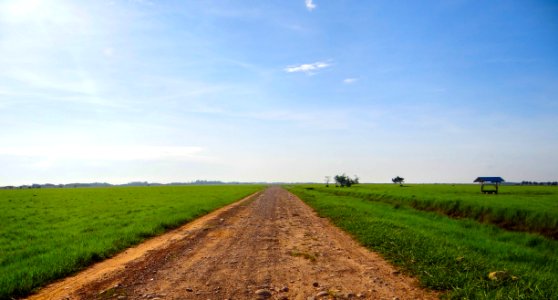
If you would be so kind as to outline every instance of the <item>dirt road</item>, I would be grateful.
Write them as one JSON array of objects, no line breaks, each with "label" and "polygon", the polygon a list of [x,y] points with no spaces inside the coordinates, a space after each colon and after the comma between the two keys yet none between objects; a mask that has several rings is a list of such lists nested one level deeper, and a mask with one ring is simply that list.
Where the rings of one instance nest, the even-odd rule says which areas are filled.
[{"label": "dirt road", "polygon": [[416,281],[401,274],[378,256],[355,243],[349,236],[333,226],[325,219],[320,218],[297,197],[278,187],[271,187],[261,193],[206,216],[169,233],[125,252],[110,260],[98,264],[75,276],[50,286],[28,299],[304,299],[436,299],[437,295],[419,288]]}]

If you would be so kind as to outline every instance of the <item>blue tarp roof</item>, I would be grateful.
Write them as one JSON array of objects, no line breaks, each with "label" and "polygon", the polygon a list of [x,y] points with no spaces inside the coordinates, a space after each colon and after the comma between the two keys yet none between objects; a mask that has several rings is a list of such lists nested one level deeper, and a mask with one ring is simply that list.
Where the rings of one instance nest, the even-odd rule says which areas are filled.
[{"label": "blue tarp roof", "polygon": [[501,177],[476,177],[478,178],[473,181],[476,182],[487,182],[496,183],[500,183],[506,181]]}]

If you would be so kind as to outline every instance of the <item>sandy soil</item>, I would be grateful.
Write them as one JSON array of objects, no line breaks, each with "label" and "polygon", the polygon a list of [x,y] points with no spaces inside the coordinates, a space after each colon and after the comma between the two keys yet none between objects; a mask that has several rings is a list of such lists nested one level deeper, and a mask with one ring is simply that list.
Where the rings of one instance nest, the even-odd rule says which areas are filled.
[{"label": "sandy soil", "polygon": [[28,299],[304,299],[436,299],[438,294],[419,288],[416,280],[403,275],[377,255],[360,246],[346,234],[318,216],[297,197],[278,187],[271,187],[263,192],[221,209],[184,226],[129,250],[111,259],[93,266],[83,272],[47,287]]}]

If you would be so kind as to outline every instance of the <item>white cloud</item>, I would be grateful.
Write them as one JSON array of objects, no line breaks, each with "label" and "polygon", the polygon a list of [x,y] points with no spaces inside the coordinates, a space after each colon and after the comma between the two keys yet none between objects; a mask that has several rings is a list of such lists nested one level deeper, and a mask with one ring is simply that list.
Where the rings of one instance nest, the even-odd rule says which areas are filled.
[{"label": "white cloud", "polygon": [[317,6],[313,3],[313,0],[305,0],[305,4],[307,9],[310,11],[314,10]]},{"label": "white cloud", "polygon": [[175,147],[153,146],[102,146],[80,145],[50,145],[48,146],[20,147],[4,147],[0,148],[0,156],[15,156],[39,159],[39,163],[49,162],[49,166],[53,161],[62,160],[108,161],[127,161],[144,160],[148,161],[159,160],[200,161],[206,161],[211,159],[200,154],[204,149],[200,147]]},{"label": "white cloud", "polygon": [[308,64],[304,64],[286,67],[284,70],[289,73],[299,72],[303,72],[309,74],[310,74],[317,70],[326,68],[330,66],[330,64],[325,62],[316,62],[314,63]]},{"label": "white cloud", "polygon": [[8,78],[24,84],[29,89],[33,89],[43,91],[56,91],[74,94],[89,95],[96,95],[98,90],[96,81],[89,77],[87,73],[80,70],[61,70],[55,73],[48,74],[46,70],[35,69],[33,70],[14,70],[10,72],[5,72]]},{"label": "white cloud", "polygon": [[3,3],[0,3],[0,21],[4,21],[10,23],[22,24],[27,23],[56,25],[73,23],[79,20],[77,16],[81,14],[75,13],[75,8],[64,1],[23,0],[17,1],[7,1]]},{"label": "white cloud", "polygon": [[343,80],[343,83],[347,84],[351,84],[357,81],[359,79],[355,78],[347,78]]}]

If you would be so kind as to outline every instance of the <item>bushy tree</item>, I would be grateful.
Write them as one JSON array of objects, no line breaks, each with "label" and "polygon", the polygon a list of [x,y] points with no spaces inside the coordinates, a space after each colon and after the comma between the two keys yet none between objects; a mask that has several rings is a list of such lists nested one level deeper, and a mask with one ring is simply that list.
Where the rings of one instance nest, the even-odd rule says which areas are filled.
[{"label": "bushy tree", "polygon": [[354,179],[353,179],[346,175],[347,174],[341,174],[343,175],[338,175],[334,176],[334,179],[336,183],[336,187],[340,186],[341,187],[350,187],[355,184],[357,184],[359,183],[359,179],[356,175]]},{"label": "bushy tree", "polygon": [[403,184],[404,180],[405,179],[399,176],[394,177],[396,178],[392,178],[392,182],[396,184],[400,184],[400,186]]}]

